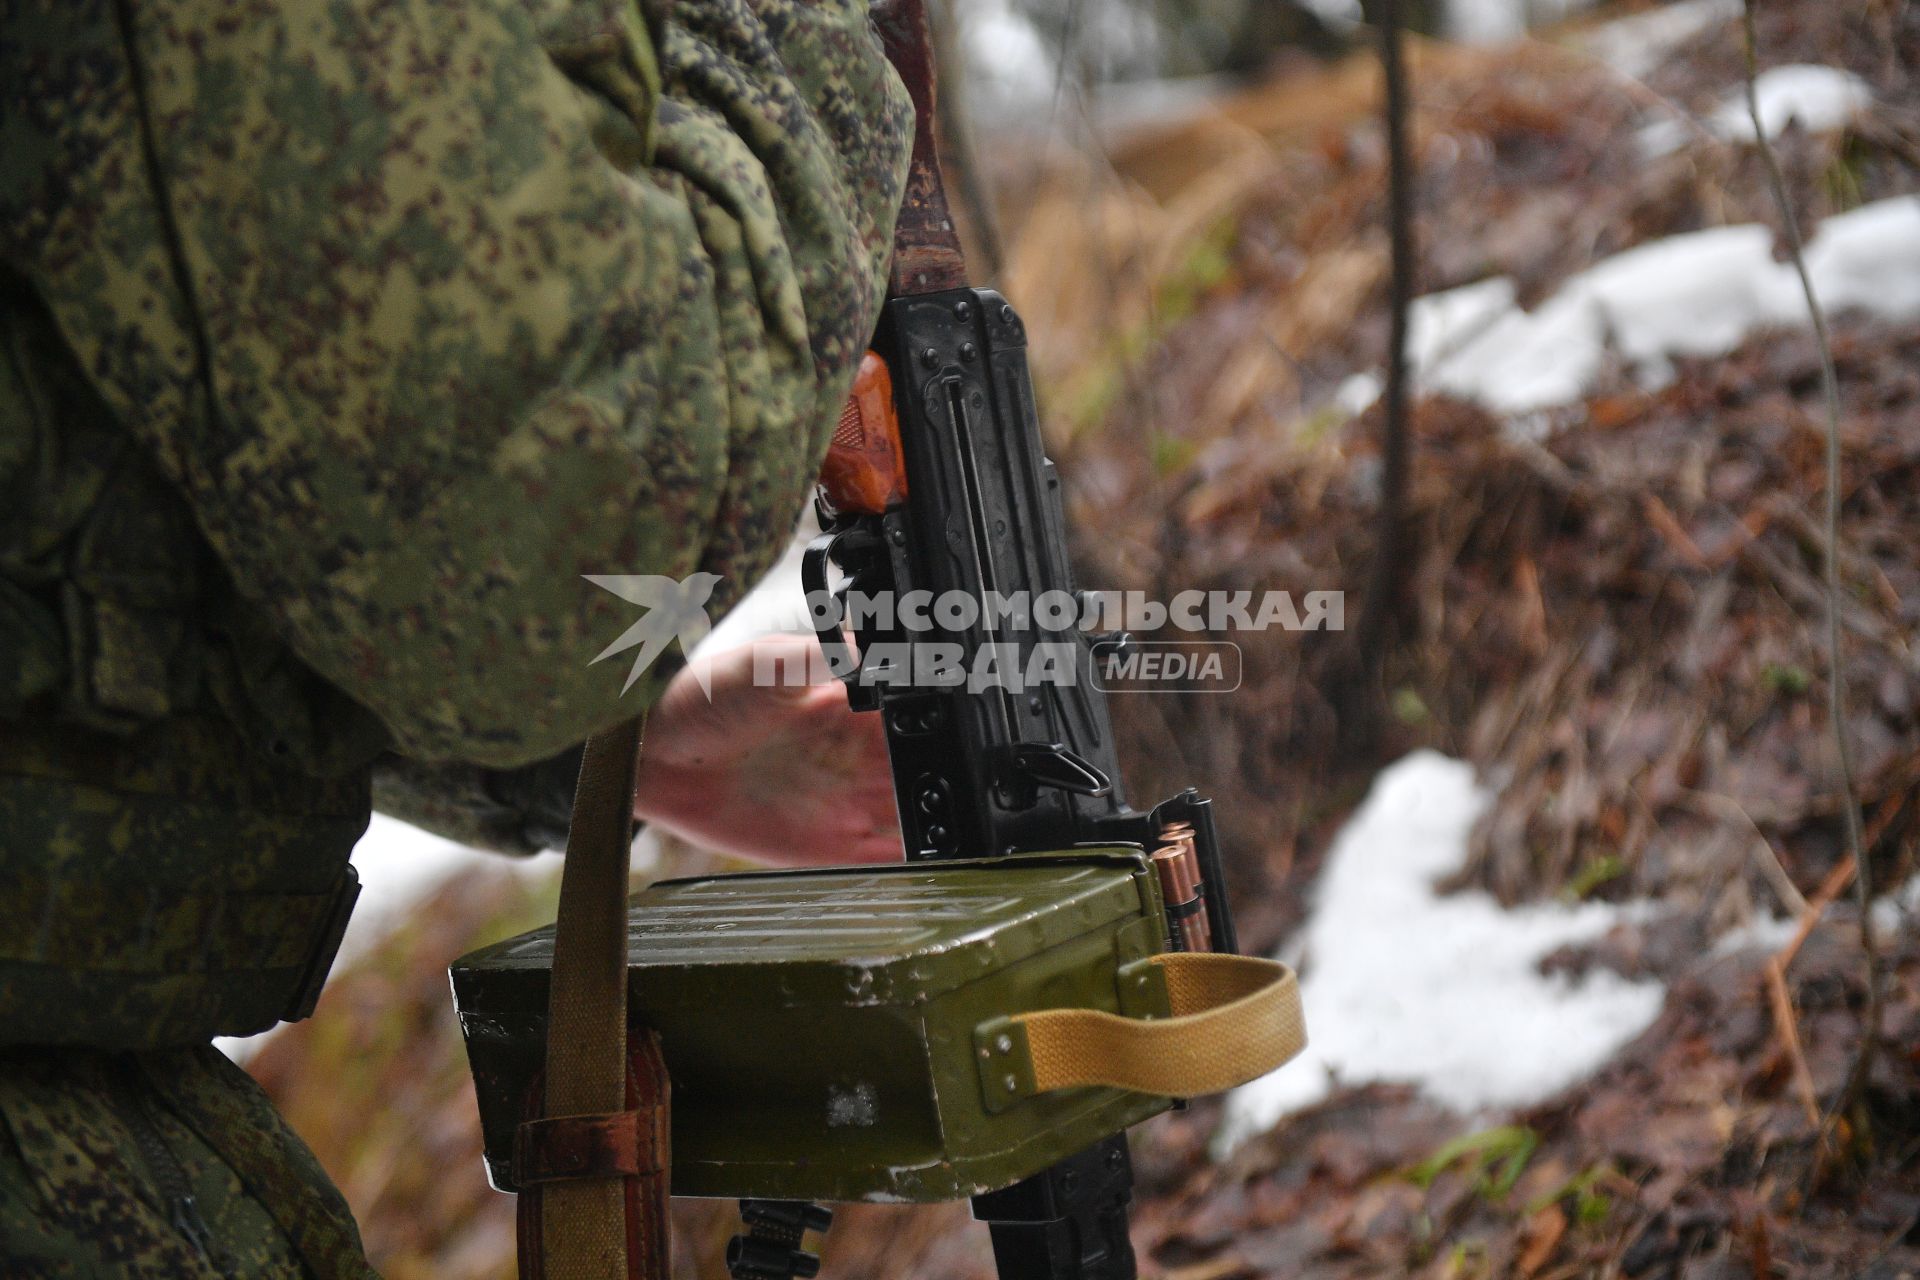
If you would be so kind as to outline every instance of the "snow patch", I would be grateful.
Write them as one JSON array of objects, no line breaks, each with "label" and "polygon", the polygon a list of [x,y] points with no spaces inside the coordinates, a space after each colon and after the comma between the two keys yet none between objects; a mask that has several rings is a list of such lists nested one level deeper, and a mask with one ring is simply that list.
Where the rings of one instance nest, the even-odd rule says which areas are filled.
[{"label": "snow patch", "polygon": [[1061,73],[1068,70],[1070,84],[1082,74],[1103,93],[1117,82],[1153,79],[1161,62],[1160,30],[1146,6],[1110,3],[1075,23],[1072,55],[1065,65],[1021,6],[1006,0],[970,0],[954,7],[960,45],[968,65],[967,88],[969,108],[999,126],[1049,129],[1060,123],[1054,109],[1060,105]]},{"label": "snow patch", "polygon": [[[1714,945],[1714,954],[1718,956],[1751,951],[1779,952],[1799,933],[1800,922],[1797,918],[1769,915],[1758,916],[1721,936]],[[1920,875],[1916,875],[1900,886],[1873,898],[1870,909],[1875,935],[1885,944],[1891,944],[1920,910]]]},{"label": "snow patch", "polygon": [[1758,915],[1746,922],[1725,932],[1713,943],[1713,956],[1720,957],[1754,951],[1777,952],[1789,942],[1797,931],[1798,922],[1790,918],[1767,915]]},{"label": "snow patch", "polygon": [[[1731,350],[1757,322],[1778,312],[1772,290],[1778,272],[1771,260],[1772,234],[1763,226],[1749,225],[1714,229],[1652,242],[1612,257],[1569,280],[1560,292],[1531,313],[1512,308],[1483,323],[1481,329],[1422,371],[1427,385],[1504,413],[1522,414],[1576,401],[1599,371],[1610,343],[1637,366],[1648,385],[1665,383],[1670,354],[1711,355]],[[1434,314],[1454,301],[1443,293],[1426,309]],[[1441,329],[1445,316],[1429,314],[1429,326]],[[1445,349],[1437,335],[1431,345]]]},{"label": "snow patch", "polygon": [[[1761,127],[1768,139],[1778,137],[1793,121],[1809,132],[1831,131],[1846,126],[1871,107],[1874,98],[1866,81],[1851,71],[1823,65],[1797,64],[1770,68],[1756,76],[1755,90]],[[1753,141],[1756,134],[1743,90],[1723,103],[1710,119],[1715,131],[1730,139]]]},{"label": "snow patch", "polygon": [[1664,986],[1598,971],[1578,980],[1539,973],[1539,960],[1562,946],[1593,941],[1646,908],[1597,903],[1572,906],[1537,904],[1508,910],[1482,892],[1437,895],[1433,884],[1464,865],[1469,832],[1490,801],[1467,764],[1421,750],[1381,772],[1367,799],[1336,838],[1319,882],[1313,914],[1298,941],[1309,1046],[1293,1064],[1231,1093],[1216,1146],[1222,1151],[1270,1127],[1280,1116],[1323,1099],[1336,1087],[1376,1081],[1409,1083],[1459,1111],[1529,1105],[1589,1075],[1655,1019],[1664,1001]]},{"label": "snow patch", "polygon": [[[1920,320],[1920,197],[1908,195],[1868,204],[1826,220],[1806,246],[1805,256],[1817,296],[1828,309],[1858,308],[1888,320]],[[1799,288],[1789,265],[1779,267],[1793,290]]]},{"label": "snow patch", "polygon": [[1910,927],[1916,913],[1920,913],[1920,875],[1915,875],[1903,885],[1874,900],[1871,906],[1871,918],[1875,934],[1884,944],[1894,941],[1906,927]]},{"label": "snow patch", "polygon": [[1332,406],[1349,417],[1356,417],[1372,406],[1384,392],[1384,382],[1380,374],[1365,372],[1348,376],[1337,386],[1331,398]]},{"label": "snow patch", "polygon": [[1056,63],[1031,21],[1016,10],[1009,0],[973,0],[955,11],[961,22],[961,40],[971,74],[970,85],[977,87],[982,106],[1013,112],[1044,107],[1055,95]]},{"label": "snow patch", "polygon": [[1516,286],[1510,278],[1498,277],[1416,299],[1409,313],[1408,358],[1415,371],[1436,369],[1517,310]]},{"label": "snow patch", "polygon": [[[1778,138],[1792,123],[1809,132],[1829,132],[1850,124],[1870,108],[1874,100],[1869,84],[1852,72],[1824,65],[1796,64],[1768,69],[1756,77],[1755,90],[1761,125],[1767,139]],[[1727,142],[1753,143],[1756,136],[1743,87],[1724,98],[1703,123],[1706,132]],[[1691,121],[1664,118],[1641,129],[1635,142],[1643,155],[1653,160],[1680,150],[1701,128]]]},{"label": "snow patch", "polygon": [[[1423,390],[1450,394],[1517,418],[1577,402],[1601,371],[1611,351],[1626,359],[1643,386],[1656,390],[1670,379],[1672,356],[1711,357],[1726,354],[1763,326],[1803,327],[1810,323],[1800,282],[1790,263],[1774,261],[1772,232],[1757,223],[1699,231],[1654,241],[1610,257],[1565,282],[1560,291],[1530,312],[1517,308],[1513,282],[1503,276],[1417,299],[1410,314],[1409,354],[1416,382]],[[1805,256],[1816,294],[1829,312],[1854,308],[1890,321],[1920,320],[1920,198],[1894,197],[1827,218],[1809,240]],[[1340,387],[1340,408],[1369,404],[1367,375],[1358,375]]]}]

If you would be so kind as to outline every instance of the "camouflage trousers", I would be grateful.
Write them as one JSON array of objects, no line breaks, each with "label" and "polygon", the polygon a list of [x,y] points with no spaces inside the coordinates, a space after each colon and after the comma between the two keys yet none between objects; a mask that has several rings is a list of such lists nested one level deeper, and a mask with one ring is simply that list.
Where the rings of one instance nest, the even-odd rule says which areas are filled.
[{"label": "camouflage trousers", "polygon": [[210,1046],[139,1053],[60,1048],[0,1051],[0,1273],[10,1280],[45,1277],[335,1280],[373,1276],[345,1200],[251,1078]]}]

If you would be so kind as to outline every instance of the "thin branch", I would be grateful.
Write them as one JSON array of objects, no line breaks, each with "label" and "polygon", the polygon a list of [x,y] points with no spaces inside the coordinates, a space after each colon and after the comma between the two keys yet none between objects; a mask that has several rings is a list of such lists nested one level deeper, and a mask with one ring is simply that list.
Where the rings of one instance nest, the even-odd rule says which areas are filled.
[{"label": "thin branch", "polygon": [[1798,1033],[1796,1017],[1783,969],[1777,960],[1770,960],[1765,967],[1765,978],[1771,1010],[1784,1055],[1788,1061],[1790,1073],[1808,1123],[1818,1133],[1824,1133],[1816,1090]]},{"label": "thin branch", "polygon": [[1825,622],[1828,669],[1828,710],[1841,790],[1841,807],[1859,914],[1859,926],[1867,970],[1867,1006],[1862,1038],[1846,1083],[1826,1117],[1822,1132],[1829,1131],[1840,1115],[1853,1113],[1862,1101],[1882,1029],[1878,949],[1872,926],[1870,869],[1866,862],[1847,725],[1845,669],[1840,640],[1840,579],[1839,564],[1841,497],[1840,405],[1837,374],[1827,323],[1806,265],[1803,240],[1784,177],[1761,116],[1757,91],[1758,63],[1755,12],[1758,0],[1744,0],[1745,98],[1772,195],[1782,220],[1791,260],[1799,279],[1819,348],[1826,415]]},{"label": "thin branch", "polygon": [[1804,916],[1808,909],[1808,901],[1791,879],[1771,842],[1744,806],[1731,796],[1709,791],[1685,791],[1683,795],[1698,799],[1704,807],[1716,810],[1724,817],[1731,816],[1743,822],[1753,837],[1753,859],[1757,868],[1786,912],[1797,917]]},{"label": "thin branch", "polygon": [[1771,958],[1771,963],[1783,972],[1790,966],[1814,928],[1820,921],[1827,907],[1852,882],[1854,869],[1851,863],[1843,862],[1836,865],[1817,889],[1806,910],[1802,912],[1794,934]]},{"label": "thin branch", "polygon": [[1076,61],[1076,79],[1084,78],[1077,74],[1085,68],[1073,58],[1081,26],[1083,0],[1068,0],[1055,70],[1052,102],[1049,117],[1049,127],[1057,123],[1068,81],[1068,65],[1070,60]]},{"label": "thin branch", "polygon": [[1410,462],[1409,397],[1407,352],[1410,308],[1415,285],[1416,257],[1413,220],[1413,171],[1408,134],[1409,98],[1402,35],[1402,0],[1381,0],[1378,24],[1384,81],[1388,160],[1389,227],[1391,250],[1391,324],[1383,405],[1383,470],[1376,545],[1357,642],[1363,682],[1362,701],[1384,696],[1385,657],[1405,612],[1405,510]]}]

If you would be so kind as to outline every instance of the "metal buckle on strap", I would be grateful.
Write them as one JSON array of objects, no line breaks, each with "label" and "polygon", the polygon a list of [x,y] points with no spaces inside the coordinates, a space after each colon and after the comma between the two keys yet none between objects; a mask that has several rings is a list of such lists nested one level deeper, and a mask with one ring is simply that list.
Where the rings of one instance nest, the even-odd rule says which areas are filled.
[{"label": "metal buckle on strap", "polygon": [[295,1022],[312,1016],[330,970],[341,946],[348,923],[361,889],[358,871],[349,863],[344,867],[342,878],[321,927],[316,932],[300,978],[281,1017],[282,1021]]}]

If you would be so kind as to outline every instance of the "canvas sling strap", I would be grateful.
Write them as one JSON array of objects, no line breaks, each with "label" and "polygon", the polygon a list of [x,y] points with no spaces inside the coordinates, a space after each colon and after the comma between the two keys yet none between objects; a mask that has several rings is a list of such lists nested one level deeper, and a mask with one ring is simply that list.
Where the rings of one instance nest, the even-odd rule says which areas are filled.
[{"label": "canvas sling strap", "polygon": [[528,1106],[533,1115],[517,1130],[512,1164],[521,1193],[518,1219],[521,1280],[667,1280],[670,1256],[667,1208],[670,1181],[669,1084],[656,1035],[638,1028],[628,1052],[626,910],[634,782],[643,722],[637,720],[591,739],[585,749],[569,832],[551,968],[546,1066]]},{"label": "canvas sling strap", "polygon": [[1199,1096],[1231,1088],[1274,1070],[1295,1056],[1307,1043],[1297,978],[1287,966],[1266,959],[1204,952],[1156,954],[1138,963],[1158,970],[1165,982],[1170,1016],[1147,1021],[1079,1007],[1025,1012],[1010,1019],[1005,1053],[1022,1093],[1041,1093],[1068,1087],[1102,1086],[1175,1097]]}]

